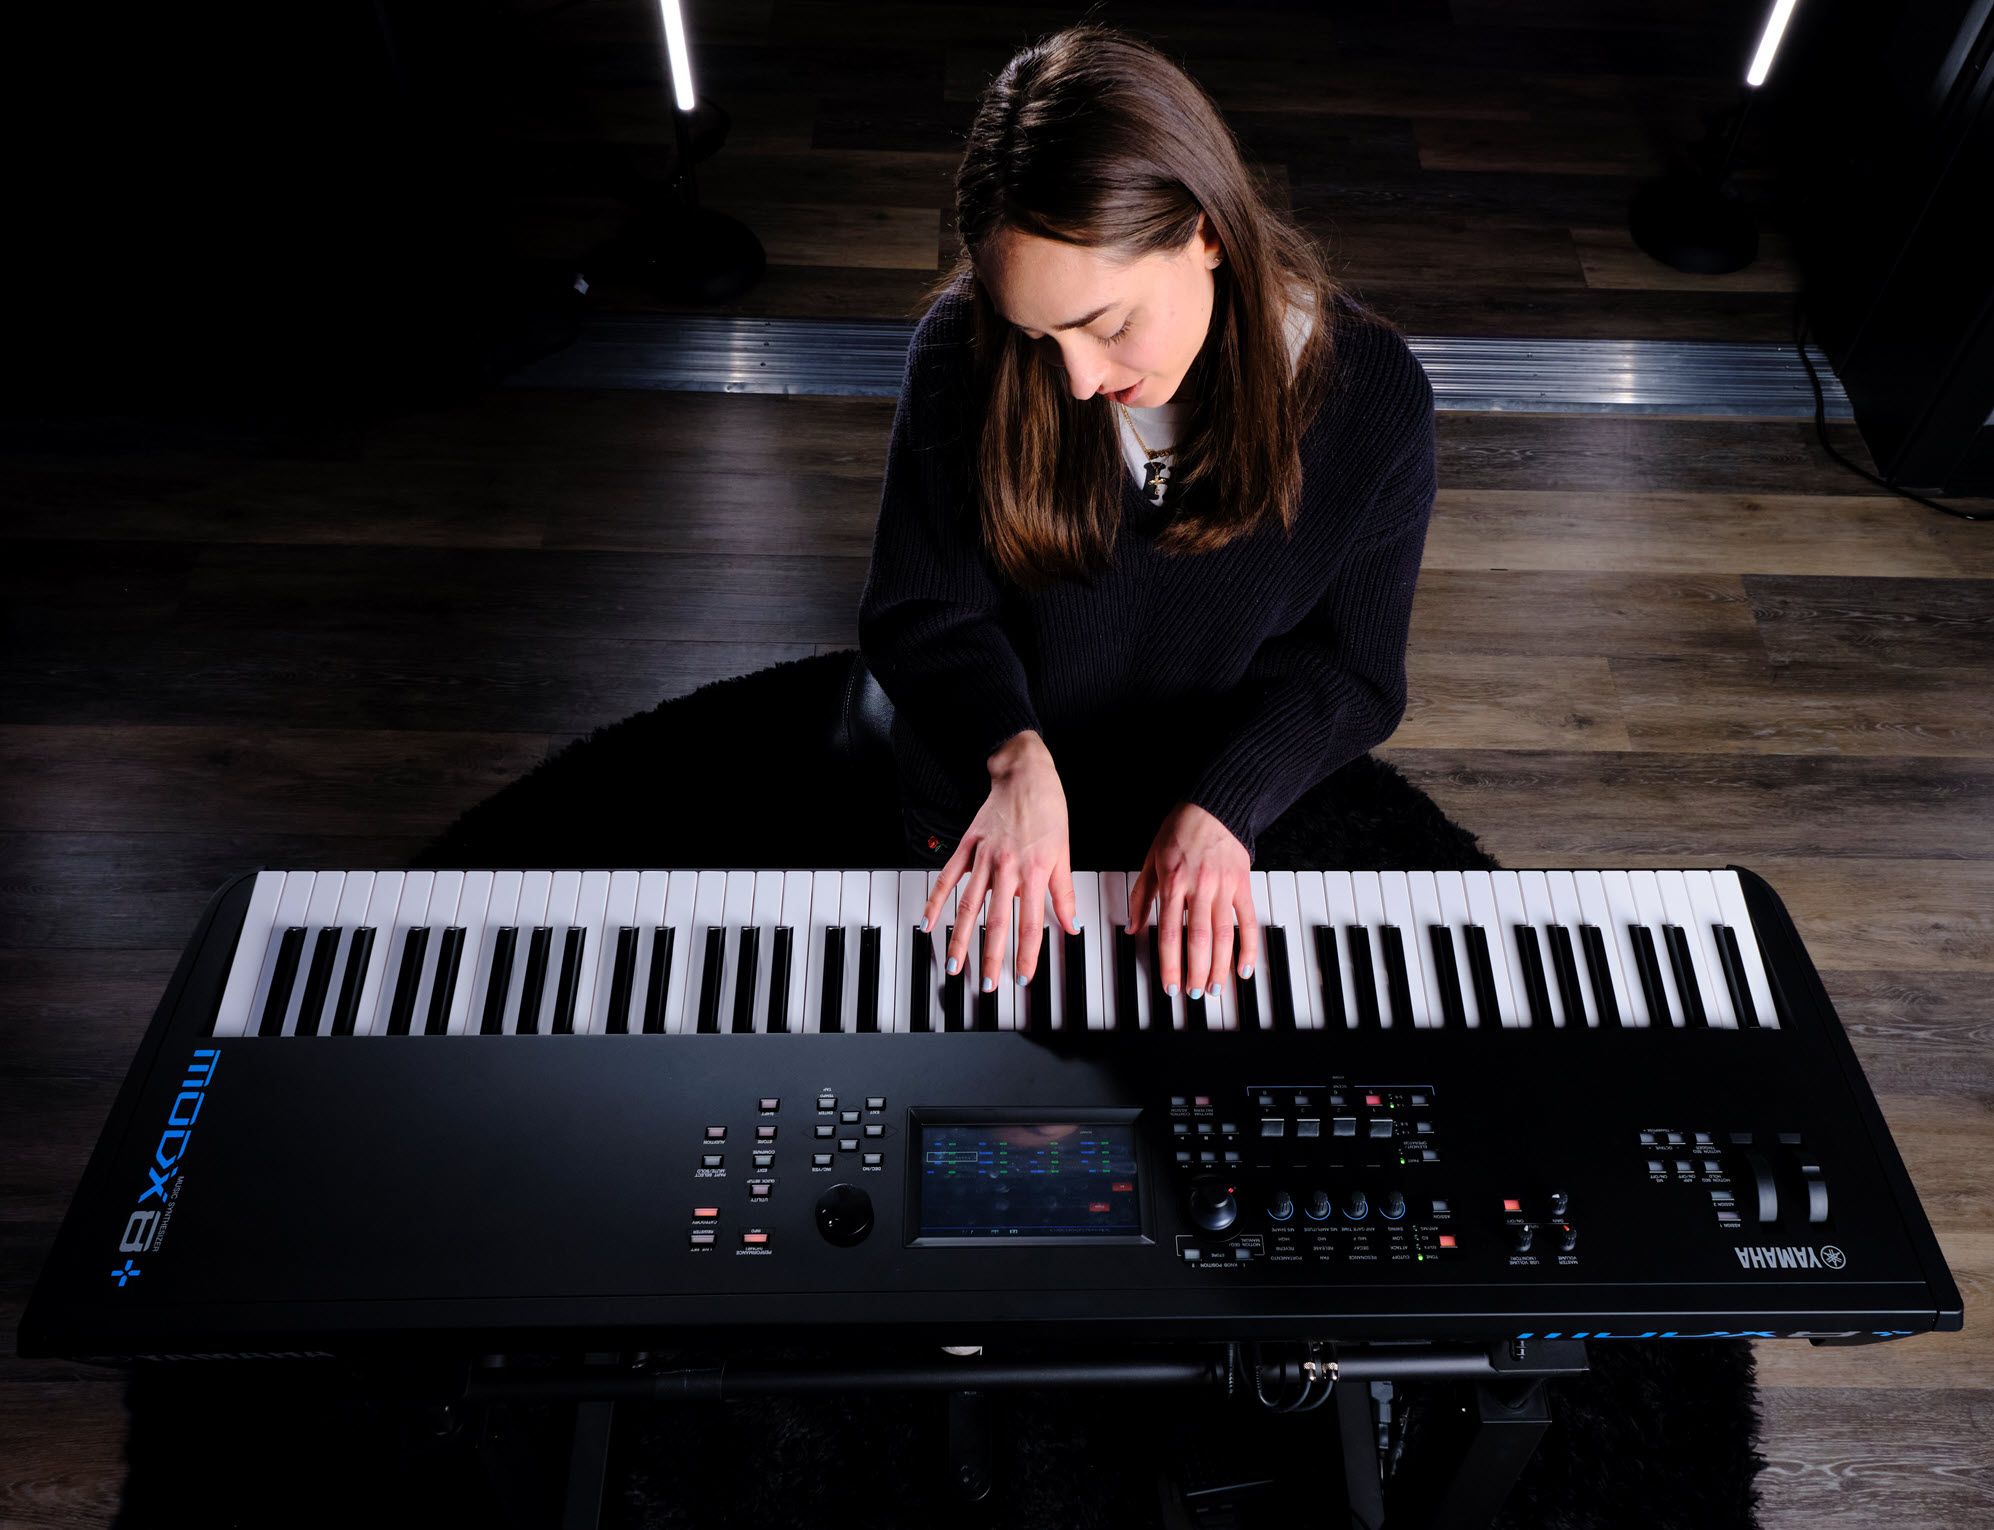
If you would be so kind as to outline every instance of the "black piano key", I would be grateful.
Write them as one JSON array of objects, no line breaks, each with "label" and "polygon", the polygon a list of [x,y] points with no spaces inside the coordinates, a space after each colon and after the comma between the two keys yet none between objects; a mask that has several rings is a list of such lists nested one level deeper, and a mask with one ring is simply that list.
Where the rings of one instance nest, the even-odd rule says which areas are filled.
[{"label": "black piano key", "polygon": [[1718,949],[1725,979],[1740,1027],[1757,1027],[1759,1023],[1745,971],[1740,947],[1734,930],[1725,924],[1713,924],[1712,928]]},{"label": "black piano key", "polygon": [[1603,932],[1596,926],[1584,923],[1579,930],[1595,1007],[1601,1028],[1620,1026],[1622,1022],[1618,1002],[1614,991],[1612,970],[1609,963]]},{"label": "black piano key", "polygon": [[1038,965],[1026,990],[1027,1001],[1020,1013],[1020,1029],[1042,1034],[1052,1030],[1052,982],[1050,974],[1051,954],[1048,944],[1042,942]]},{"label": "black piano key", "polygon": [[483,1035],[500,1035],[515,956],[517,927],[500,927],[495,937],[480,1030]]},{"label": "black piano key", "polygon": [[1568,1028],[1587,1029],[1586,1012],[1575,951],[1570,929],[1560,924],[1554,924],[1549,928],[1553,963]]},{"label": "black piano key", "polygon": [[1531,1025],[1550,1027],[1553,1023],[1553,1013],[1543,960],[1534,928],[1527,924],[1518,924],[1513,927],[1519,958],[1519,965],[1523,974]]},{"label": "black piano key", "polygon": [[[951,974],[945,973],[943,991],[944,1029],[947,1033],[964,1031],[964,995],[967,976],[966,962]],[[944,949],[951,948],[953,941],[954,927],[952,923],[945,931]]]},{"label": "black piano key", "polygon": [[338,927],[320,927],[315,936],[297,1022],[293,1034],[297,1036],[315,1036],[319,1029],[342,934]]},{"label": "black piano key", "polygon": [[1349,1017],[1344,1006],[1339,959],[1332,925],[1317,925],[1313,931],[1321,978],[1321,1003],[1326,1027],[1348,1027]]},{"label": "black piano key", "polygon": [[1486,929],[1471,923],[1465,929],[1470,967],[1480,1020],[1483,1025],[1501,1026],[1499,995],[1496,987]]},{"label": "black piano key", "polygon": [[1663,978],[1651,932],[1644,925],[1630,923],[1628,928],[1633,940],[1637,969],[1648,1007],[1651,1025],[1662,1026],[1671,1024],[1671,1014],[1663,984]]},{"label": "black piano key", "polygon": [[1465,1028],[1466,1016],[1458,963],[1451,931],[1445,924],[1429,925],[1430,942],[1435,960],[1435,970],[1441,992],[1443,1025],[1448,1028]]},{"label": "black piano key", "polygon": [[1063,974],[1065,981],[1065,1016],[1067,1029],[1088,1030],[1090,1020],[1086,985],[1087,959],[1086,933],[1084,929],[1070,936],[1061,929],[1056,936],[1062,943]]},{"label": "black piano key", "polygon": [[753,1034],[753,1000],[759,973],[759,926],[743,925],[739,935],[735,1001],[730,1029],[736,1034]]},{"label": "black piano key", "polygon": [[413,927],[406,931],[401,959],[398,965],[389,1009],[388,1034],[402,1036],[410,1034],[417,991],[420,983],[423,958],[426,951],[429,933],[428,927]]},{"label": "black piano key", "polygon": [[775,934],[775,943],[772,962],[767,1029],[768,1034],[786,1034],[788,1030],[788,998],[791,984],[794,937],[793,927],[777,926]]},{"label": "black piano key", "polygon": [[823,985],[820,995],[820,1033],[838,1033],[842,1031],[842,979],[845,949],[843,926],[829,926],[825,932],[825,955],[823,967]]},{"label": "black piano key", "polygon": [[1414,1010],[1410,994],[1407,959],[1399,927],[1387,924],[1381,928],[1381,942],[1387,973],[1387,988],[1394,1025],[1410,1028],[1415,1024]]},{"label": "black piano key", "polygon": [[1117,924],[1114,930],[1113,950],[1114,958],[1114,999],[1113,1028],[1135,1030],[1138,1024],[1139,969],[1136,954],[1137,936],[1129,934],[1125,926]]},{"label": "black piano key", "polygon": [[1174,1028],[1173,999],[1165,990],[1160,960],[1161,950],[1161,932],[1158,924],[1152,923],[1145,932],[1148,948],[1148,969],[1150,1004],[1153,1030],[1169,1031]]},{"label": "black piano key", "polygon": [[700,989],[696,1004],[696,1031],[700,1034],[718,1034],[720,992],[724,975],[724,925],[711,925],[707,928]]},{"label": "black piano key", "polygon": [[1271,948],[1274,937],[1283,933],[1274,927],[1263,927],[1261,935],[1263,949],[1253,977],[1235,977],[1233,1004],[1237,1021],[1237,1029],[1243,1033],[1260,1031],[1270,1024],[1270,1016],[1263,1014],[1260,984],[1262,975],[1271,972]]},{"label": "black piano key", "polygon": [[573,1034],[575,1013],[580,978],[586,956],[586,928],[571,926],[565,931],[562,956],[557,983],[551,1031],[556,1034]]},{"label": "black piano key", "polygon": [[1270,980],[1270,1010],[1271,1030],[1290,1034],[1297,1028],[1287,931],[1279,926],[1267,930],[1267,969]]},{"label": "black piano key", "polygon": [[305,932],[302,927],[294,926],[286,929],[280,940],[278,953],[257,1034],[265,1037],[280,1035],[292,992],[303,946]]},{"label": "black piano key", "polygon": [[876,1033],[879,1028],[879,973],[881,953],[880,932],[878,926],[862,926],[859,965],[856,1028],[860,1033]]},{"label": "black piano key", "polygon": [[1380,1028],[1380,1015],[1376,989],[1374,966],[1367,932],[1363,927],[1354,925],[1346,928],[1347,947],[1353,971],[1353,985],[1356,991],[1358,1027],[1373,1030]]},{"label": "black piano key", "polygon": [[930,933],[916,924],[910,927],[909,951],[910,955],[908,1000],[909,1030],[928,1034],[932,1029],[931,983],[933,966],[933,948]]},{"label": "black piano key", "polygon": [[642,1030],[646,1034],[660,1034],[664,1033],[675,940],[675,926],[656,926],[650,953]]},{"label": "black piano key", "polygon": [[523,1035],[537,1033],[547,974],[551,963],[552,930],[550,926],[537,926],[531,932],[521,997],[514,1034]]},{"label": "black piano key", "polygon": [[[981,981],[979,977],[978,988],[975,999],[975,1030],[993,1032],[999,1029],[998,993],[994,986],[988,994],[981,991]],[[979,925],[978,951],[980,955],[987,945],[988,939],[987,925]],[[1005,981],[1005,975],[1000,972],[999,981]]]},{"label": "black piano key", "polygon": [[336,1036],[351,1036],[354,1032],[358,1006],[376,932],[371,926],[355,929],[335,1009],[332,1032]]},{"label": "black piano key", "polygon": [[1186,997],[1186,1027],[1187,1031],[1202,1032],[1212,1028],[1208,1021],[1207,1006],[1210,1001],[1201,990],[1198,998]]},{"label": "black piano key", "polygon": [[445,927],[441,940],[424,1027],[424,1035],[446,1035],[467,932],[463,926]]},{"label": "black piano key", "polygon": [[628,1034],[629,1010],[633,990],[638,930],[631,926],[620,926],[618,932],[612,971],[612,982],[605,1022],[605,1032],[613,1034]]},{"label": "black piano key", "polygon": [[1696,979],[1696,971],[1686,932],[1679,925],[1664,925],[1664,937],[1669,952],[1686,1023],[1694,1027],[1707,1027],[1709,1022]]}]

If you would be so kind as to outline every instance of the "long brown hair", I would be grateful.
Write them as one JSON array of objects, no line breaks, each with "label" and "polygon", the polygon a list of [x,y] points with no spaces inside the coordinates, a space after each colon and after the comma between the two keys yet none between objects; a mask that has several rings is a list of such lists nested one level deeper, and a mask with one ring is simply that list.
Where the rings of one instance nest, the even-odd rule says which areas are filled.
[{"label": "long brown hair", "polygon": [[[1108,566],[1129,480],[1113,409],[1073,398],[1058,372],[998,312],[977,274],[976,261],[1005,229],[1103,251],[1117,261],[1184,249],[1205,215],[1221,243],[1211,328],[1183,383],[1191,397],[1175,443],[1170,493],[1186,497],[1154,545],[1170,556],[1212,551],[1274,520],[1291,536],[1303,486],[1299,443],[1331,387],[1333,315],[1342,293],[1313,237],[1265,200],[1218,108],[1200,87],[1154,46],[1114,27],[1090,23],[1062,29],[1017,53],[981,97],[955,179],[959,257],[920,300],[923,311],[951,291],[967,289],[974,307],[976,457],[982,531],[991,559],[1015,584],[1030,589]],[[1312,295],[1314,324],[1293,373],[1284,325],[1295,286]]]}]

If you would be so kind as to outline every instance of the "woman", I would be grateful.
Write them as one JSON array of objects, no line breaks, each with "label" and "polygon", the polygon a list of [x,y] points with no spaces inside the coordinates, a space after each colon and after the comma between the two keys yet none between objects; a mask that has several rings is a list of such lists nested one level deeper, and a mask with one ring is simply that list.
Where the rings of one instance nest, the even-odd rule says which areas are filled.
[{"label": "woman", "polygon": [[[1390,736],[1404,710],[1408,616],[1435,486],[1432,388],[1398,331],[1341,294],[1308,236],[1265,203],[1215,105],[1159,51],[1112,28],[1085,24],[1018,53],[984,93],[956,179],[961,256],[939,284],[910,344],[859,625],[862,655],[895,707],[892,736],[908,840],[921,864],[941,866],[924,929],[961,878],[964,907],[991,895],[981,988],[1002,980],[1013,896],[1020,898],[1016,974],[1025,983],[1036,969],[1048,892],[1060,927],[1075,933],[1067,790],[1093,814],[1156,826],[1130,898],[1131,933],[1143,930],[1154,899],[1161,929],[1160,968],[1166,990],[1217,991],[1229,967],[1248,977],[1259,951],[1250,879],[1254,838],[1309,787]],[[971,921],[959,921],[949,946],[948,971],[960,970]]]}]

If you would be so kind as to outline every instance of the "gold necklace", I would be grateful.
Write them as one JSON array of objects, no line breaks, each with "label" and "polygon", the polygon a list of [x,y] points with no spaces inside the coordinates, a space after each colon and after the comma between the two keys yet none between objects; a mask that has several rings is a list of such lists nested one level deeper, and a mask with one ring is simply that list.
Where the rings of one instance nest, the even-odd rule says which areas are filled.
[{"label": "gold necklace", "polygon": [[1158,458],[1167,455],[1167,452],[1161,453],[1149,447],[1142,437],[1127,406],[1117,401],[1116,406],[1121,411],[1140,447],[1146,457]]}]

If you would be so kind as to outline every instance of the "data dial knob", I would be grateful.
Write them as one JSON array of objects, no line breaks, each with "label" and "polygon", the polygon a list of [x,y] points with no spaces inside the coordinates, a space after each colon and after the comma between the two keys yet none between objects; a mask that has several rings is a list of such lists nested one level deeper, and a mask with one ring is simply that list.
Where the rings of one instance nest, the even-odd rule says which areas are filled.
[{"label": "data dial knob", "polygon": [[1191,1182],[1188,1198],[1188,1214],[1194,1225],[1208,1232],[1222,1232],[1231,1227],[1237,1219],[1238,1209],[1232,1186],[1217,1177],[1203,1176]]},{"label": "data dial knob", "polygon": [[863,1240],[872,1229],[874,1218],[873,1206],[869,1194],[861,1188],[847,1183],[831,1185],[818,1199],[815,1208],[816,1224],[822,1236],[834,1245],[851,1246]]},{"label": "data dial knob", "polygon": [[1305,1214],[1310,1220],[1319,1221],[1327,1220],[1331,1216],[1333,1208],[1332,1201],[1326,1190],[1318,1188],[1311,1191],[1305,1206]]},{"label": "data dial knob", "polygon": [[1295,1205],[1288,1191],[1282,1188],[1276,1188],[1268,1195],[1266,1203],[1266,1214],[1271,1221],[1286,1222],[1292,1219],[1295,1213]]}]

